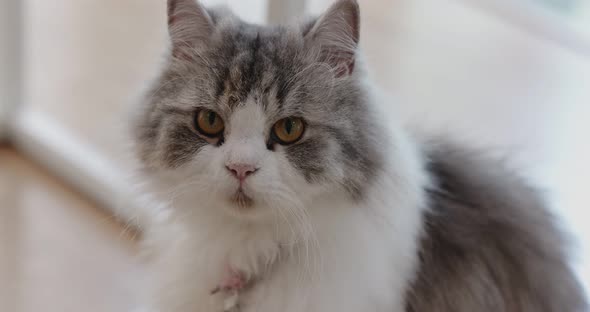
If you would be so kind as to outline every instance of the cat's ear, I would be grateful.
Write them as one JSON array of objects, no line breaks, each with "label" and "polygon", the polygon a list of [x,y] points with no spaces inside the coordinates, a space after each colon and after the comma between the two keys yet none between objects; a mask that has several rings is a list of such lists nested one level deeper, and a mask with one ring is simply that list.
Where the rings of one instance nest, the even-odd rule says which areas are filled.
[{"label": "cat's ear", "polygon": [[333,69],[337,77],[349,76],[354,71],[355,61],[355,56],[357,51],[360,33],[360,11],[359,6],[356,0],[338,0],[312,25],[308,25],[307,31],[304,30],[306,42],[320,50],[320,57],[322,61],[329,64]]},{"label": "cat's ear", "polygon": [[211,18],[205,8],[196,0],[167,0],[168,24],[169,32],[173,47],[173,52],[175,57],[182,57],[186,58],[192,55],[190,51],[200,44],[205,44],[210,37],[213,31],[214,25]]}]

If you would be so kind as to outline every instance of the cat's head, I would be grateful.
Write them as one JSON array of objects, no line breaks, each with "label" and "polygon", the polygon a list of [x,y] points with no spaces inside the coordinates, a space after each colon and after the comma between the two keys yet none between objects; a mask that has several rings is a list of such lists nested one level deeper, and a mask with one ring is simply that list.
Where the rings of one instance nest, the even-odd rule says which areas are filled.
[{"label": "cat's head", "polygon": [[136,127],[137,150],[145,171],[157,182],[170,188],[160,190],[176,198],[182,196],[184,201],[213,210],[226,210],[240,215],[259,215],[288,206],[302,206],[304,202],[318,196],[333,194],[357,199],[362,198],[380,165],[381,158],[378,152],[379,134],[362,84],[357,55],[359,36],[359,7],[355,0],[340,0],[318,19],[294,27],[264,27],[245,23],[227,11],[206,9],[194,0],[168,0],[168,22],[172,48],[165,70],[148,96]]}]

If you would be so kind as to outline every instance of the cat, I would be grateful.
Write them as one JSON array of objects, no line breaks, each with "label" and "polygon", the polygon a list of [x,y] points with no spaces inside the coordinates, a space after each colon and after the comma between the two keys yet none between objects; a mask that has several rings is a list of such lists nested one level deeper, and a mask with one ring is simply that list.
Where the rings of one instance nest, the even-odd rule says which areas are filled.
[{"label": "cat", "polygon": [[154,81],[132,123],[142,188],[153,214],[145,230],[144,244],[149,263],[147,304],[152,311],[165,312],[266,312],[373,311],[378,312],[583,311],[587,308],[584,293],[567,263],[566,242],[540,195],[522,179],[498,163],[449,140],[421,138],[380,113],[359,52],[360,12],[355,0],[338,0],[321,16],[295,26],[265,27],[244,22],[224,8],[205,8],[195,0],[167,0],[170,51],[159,77]]}]

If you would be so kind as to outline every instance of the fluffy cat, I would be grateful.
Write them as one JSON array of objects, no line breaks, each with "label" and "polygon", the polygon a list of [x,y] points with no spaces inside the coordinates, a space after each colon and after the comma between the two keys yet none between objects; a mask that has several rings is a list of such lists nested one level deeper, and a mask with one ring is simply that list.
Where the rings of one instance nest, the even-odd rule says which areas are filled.
[{"label": "fluffy cat", "polygon": [[152,203],[158,203],[145,234],[145,249],[150,251],[149,309],[160,312],[219,312],[223,311],[268,312],[373,311],[377,312],[526,311],[583,311],[587,305],[581,289],[567,264],[563,241],[540,197],[522,181],[503,168],[453,144],[415,139],[393,123],[380,120],[358,53],[360,19],[358,3],[352,0],[338,0],[323,16],[295,27],[265,27],[248,24],[223,9],[206,9],[194,0],[167,0],[171,51],[161,75],[154,83],[136,118],[134,132],[145,192]]}]

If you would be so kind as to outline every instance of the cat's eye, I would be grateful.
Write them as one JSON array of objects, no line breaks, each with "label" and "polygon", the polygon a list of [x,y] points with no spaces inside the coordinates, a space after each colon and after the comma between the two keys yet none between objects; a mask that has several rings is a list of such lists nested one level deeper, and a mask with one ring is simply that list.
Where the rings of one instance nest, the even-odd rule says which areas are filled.
[{"label": "cat's eye", "polygon": [[218,114],[210,110],[204,109],[197,112],[195,119],[195,126],[198,131],[203,135],[209,137],[216,137],[222,134],[224,127],[224,123],[222,119]]},{"label": "cat's eye", "polygon": [[280,144],[286,145],[296,143],[302,136],[304,131],[305,125],[304,121],[300,118],[294,117],[291,117],[282,119],[275,123],[272,130],[273,136],[278,142]]}]

